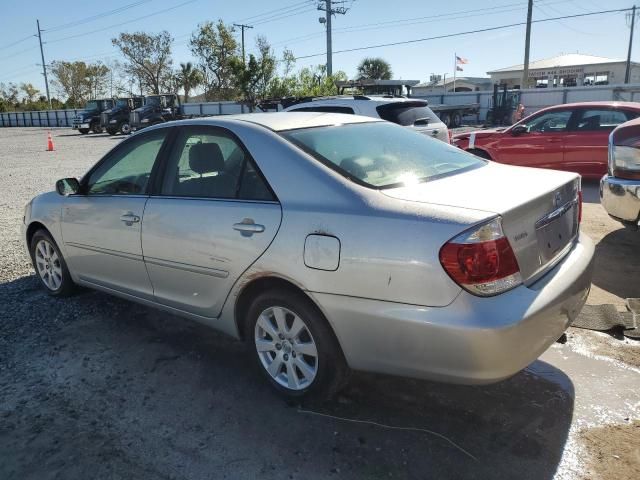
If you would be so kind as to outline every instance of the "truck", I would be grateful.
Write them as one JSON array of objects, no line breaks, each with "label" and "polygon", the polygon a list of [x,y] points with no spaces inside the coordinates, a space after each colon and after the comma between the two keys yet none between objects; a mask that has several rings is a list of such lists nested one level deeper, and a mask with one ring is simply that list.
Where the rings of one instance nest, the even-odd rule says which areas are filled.
[{"label": "truck", "polygon": [[144,105],[131,111],[129,120],[131,128],[135,130],[141,129],[150,126],[169,121],[187,118],[183,113],[179,98],[176,94],[155,94],[144,97]]},{"label": "truck", "polygon": [[131,133],[130,116],[131,111],[143,106],[143,97],[138,96],[132,97],[116,98],[114,107],[103,111],[100,116],[100,126],[104,129],[111,135],[119,133],[123,135],[127,135]]},{"label": "truck", "polygon": [[102,133],[103,129],[100,120],[100,116],[103,111],[113,108],[115,103],[113,98],[107,98],[101,99],[90,100],[85,104],[84,111],[78,114],[73,118],[72,125],[72,129],[77,130],[82,134],[87,134],[91,131],[94,133]]}]

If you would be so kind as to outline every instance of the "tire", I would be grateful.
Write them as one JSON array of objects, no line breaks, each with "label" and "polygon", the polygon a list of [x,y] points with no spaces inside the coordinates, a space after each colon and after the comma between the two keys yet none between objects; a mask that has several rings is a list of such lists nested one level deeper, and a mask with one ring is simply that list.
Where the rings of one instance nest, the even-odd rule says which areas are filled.
[{"label": "tire", "polygon": [[85,135],[89,133],[89,129],[79,129],[77,130],[81,133],[79,134]]},{"label": "tire", "polygon": [[72,279],[65,261],[57,245],[51,236],[46,230],[40,229],[33,236],[30,243],[30,250],[32,262],[37,276],[47,291],[49,295],[61,297],[67,296],[71,294],[76,290],[76,286]]},{"label": "tire", "polygon": [[280,394],[289,398],[311,397],[322,400],[330,398],[346,385],[349,371],[341,349],[328,323],[322,314],[312,302],[301,294],[284,290],[268,290],[258,295],[251,304],[247,313],[246,341],[250,354],[253,358],[257,367]]},{"label": "tire", "polygon": [[91,126],[91,130],[96,134],[99,134],[103,132],[103,130],[102,126],[98,123],[96,122]]},{"label": "tire", "polygon": [[129,135],[132,131],[131,127],[129,123],[130,122],[124,121],[126,122],[122,122],[119,127],[119,132],[123,135]]},{"label": "tire", "polygon": [[478,149],[469,149],[468,152],[473,154],[477,156],[488,160],[492,160],[491,156],[486,151]]},{"label": "tire", "polygon": [[455,128],[460,127],[460,126],[462,122],[462,117],[460,113],[458,112],[454,112],[451,117],[451,124],[453,128]]},{"label": "tire", "polygon": [[451,126],[451,118],[449,114],[448,113],[444,113],[440,115],[441,122],[442,121],[449,129]]}]

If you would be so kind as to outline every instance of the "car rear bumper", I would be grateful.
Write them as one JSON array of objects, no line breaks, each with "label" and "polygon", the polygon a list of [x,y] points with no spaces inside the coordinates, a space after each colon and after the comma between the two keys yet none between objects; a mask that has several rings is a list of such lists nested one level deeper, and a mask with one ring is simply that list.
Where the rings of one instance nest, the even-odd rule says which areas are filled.
[{"label": "car rear bumper", "polygon": [[445,307],[424,307],[328,294],[310,293],[322,309],[332,325],[349,364],[353,369],[451,382],[473,384],[492,383],[511,376],[526,367],[558,339],[580,312],[590,290],[594,247],[593,242],[581,233],[573,248],[558,265],[531,286],[522,286],[495,297],[481,298],[462,291],[452,303]]},{"label": "car rear bumper", "polygon": [[640,223],[640,181],[636,180],[627,180],[605,175],[600,182],[600,193],[601,203],[609,215],[625,223],[633,223],[637,225]]}]

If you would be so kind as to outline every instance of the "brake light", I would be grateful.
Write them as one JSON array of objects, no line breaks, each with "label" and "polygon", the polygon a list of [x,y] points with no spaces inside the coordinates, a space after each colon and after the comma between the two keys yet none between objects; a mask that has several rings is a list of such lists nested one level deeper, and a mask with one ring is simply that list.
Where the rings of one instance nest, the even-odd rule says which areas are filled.
[{"label": "brake light", "polygon": [[498,217],[493,220],[453,238],[442,247],[439,255],[442,266],[452,279],[463,288],[473,294],[481,296],[491,296],[507,291],[521,284],[522,280],[518,264],[512,249],[502,230],[501,219]]}]

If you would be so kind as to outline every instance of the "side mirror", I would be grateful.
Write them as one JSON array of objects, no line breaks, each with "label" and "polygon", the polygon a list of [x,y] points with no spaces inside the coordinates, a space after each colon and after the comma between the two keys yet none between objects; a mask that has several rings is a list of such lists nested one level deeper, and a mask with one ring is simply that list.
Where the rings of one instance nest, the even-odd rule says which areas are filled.
[{"label": "side mirror", "polygon": [[61,195],[66,196],[78,193],[80,190],[80,185],[79,181],[75,178],[64,178],[56,182],[56,189],[57,193]]},{"label": "side mirror", "polygon": [[515,136],[525,133],[528,133],[528,130],[526,126],[524,125],[515,125],[510,131],[511,134]]}]

